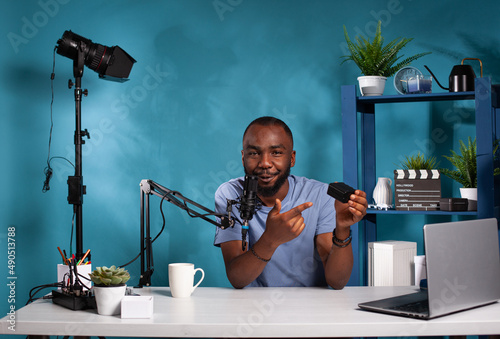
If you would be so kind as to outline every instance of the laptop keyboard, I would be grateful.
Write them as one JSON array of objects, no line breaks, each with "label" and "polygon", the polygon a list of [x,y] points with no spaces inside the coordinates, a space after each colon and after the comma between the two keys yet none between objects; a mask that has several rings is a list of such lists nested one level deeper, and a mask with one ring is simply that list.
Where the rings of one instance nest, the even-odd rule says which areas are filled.
[{"label": "laptop keyboard", "polygon": [[428,314],[429,312],[429,307],[428,300],[421,300],[423,301],[419,301],[406,304],[402,305],[398,305],[393,307],[391,307],[391,309],[410,313],[415,313]]}]

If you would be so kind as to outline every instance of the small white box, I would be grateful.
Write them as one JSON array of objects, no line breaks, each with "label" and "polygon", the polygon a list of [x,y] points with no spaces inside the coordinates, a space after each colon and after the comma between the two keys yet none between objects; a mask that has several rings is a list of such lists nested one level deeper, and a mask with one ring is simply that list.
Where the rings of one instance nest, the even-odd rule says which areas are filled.
[{"label": "small white box", "polygon": [[414,285],[413,261],[417,251],[417,244],[414,242],[400,241],[382,241],[378,242],[372,242],[368,243],[368,286],[409,286]]},{"label": "small white box", "polygon": [[[92,273],[92,266],[93,265],[90,264],[86,265],[81,265],[77,266],[77,270],[78,274],[86,278],[88,278],[86,279],[79,277],[79,278],[83,285],[84,285],[83,290],[88,290],[85,286],[89,287],[89,289],[92,285],[92,282],[88,280],[87,279],[90,279],[89,274],[90,273]],[[68,265],[58,264],[57,267],[57,281],[60,282],[65,281],[65,285],[69,284],[68,283],[69,275],[69,267]],[[73,281],[75,281],[75,278],[73,278]]]},{"label": "small white box", "polygon": [[153,296],[124,296],[121,302],[121,318],[140,318],[142,319],[147,318],[151,318],[153,315]]}]

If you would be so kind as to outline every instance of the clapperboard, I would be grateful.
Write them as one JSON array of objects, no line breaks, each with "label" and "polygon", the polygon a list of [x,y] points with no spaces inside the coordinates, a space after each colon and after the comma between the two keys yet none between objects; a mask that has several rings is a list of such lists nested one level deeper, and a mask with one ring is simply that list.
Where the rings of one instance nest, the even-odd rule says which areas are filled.
[{"label": "clapperboard", "polygon": [[395,210],[420,211],[439,210],[439,204],[441,196],[441,180],[439,170],[406,170],[398,169],[394,171],[395,193]]}]

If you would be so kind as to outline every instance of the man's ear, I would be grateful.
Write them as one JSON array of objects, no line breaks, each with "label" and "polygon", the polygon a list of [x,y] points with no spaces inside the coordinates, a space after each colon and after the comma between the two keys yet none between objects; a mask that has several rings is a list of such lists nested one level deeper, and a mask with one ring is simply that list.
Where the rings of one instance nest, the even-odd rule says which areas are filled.
[{"label": "man's ear", "polygon": [[293,150],[291,156],[291,162],[290,167],[294,167],[295,163],[296,152],[297,151]]},{"label": "man's ear", "polygon": [[242,158],[241,156],[243,167],[244,165],[244,152],[242,149],[241,154]]}]

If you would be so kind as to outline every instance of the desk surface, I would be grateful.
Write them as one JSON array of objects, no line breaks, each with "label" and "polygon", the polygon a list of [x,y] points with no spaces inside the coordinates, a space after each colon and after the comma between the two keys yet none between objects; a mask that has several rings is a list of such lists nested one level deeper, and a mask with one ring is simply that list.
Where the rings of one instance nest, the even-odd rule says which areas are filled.
[{"label": "desk surface", "polygon": [[118,316],[99,316],[95,310],[72,311],[55,304],[50,300],[40,300],[16,311],[16,323],[15,332],[9,330],[8,317],[1,319],[0,334],[36,334],[72,336],[76,335],[97,336],[147,337],[275,337],[339,337],[410,336],[443,335],[483,335],[500,333],[500,303],[493,304],[427,321],[368,312],[358,309],[357,303],[416,291],[415,287],[348,287],[339,291],[322,288],[250,288],[239,290],[228,288],[197,288],[189,299],[172,299],[169,288],[163,287],[151,287],[134,290],[139,295],[154,295],[154,316],[149,319],[122,319]]}]

